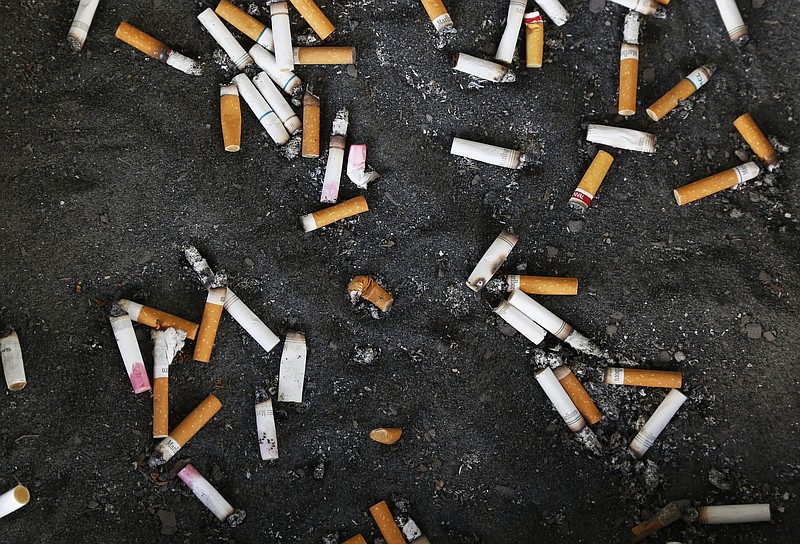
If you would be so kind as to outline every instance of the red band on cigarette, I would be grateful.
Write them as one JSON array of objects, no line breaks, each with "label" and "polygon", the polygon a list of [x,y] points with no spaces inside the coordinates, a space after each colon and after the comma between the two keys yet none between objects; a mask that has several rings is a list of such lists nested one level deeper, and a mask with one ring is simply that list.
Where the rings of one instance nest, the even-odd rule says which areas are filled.
[{"label": "red band on cigarette", "polygon": [[577,200],[582,202],[588,207],[593,199],[591,195],[580,190],[575,190],[570,200]]},{"label": "red band on cigarette", "polygon": [[531,24],[543,22],[541,15],[537,13],[534,15],[530,16],[526,16],[523,20],[524,24]]}]

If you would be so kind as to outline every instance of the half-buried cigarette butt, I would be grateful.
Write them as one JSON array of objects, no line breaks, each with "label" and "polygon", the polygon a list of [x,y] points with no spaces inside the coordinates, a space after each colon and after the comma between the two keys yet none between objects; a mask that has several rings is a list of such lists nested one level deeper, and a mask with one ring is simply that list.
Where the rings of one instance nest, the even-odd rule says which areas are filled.
[{"label": "half-buried cigarette butt", "polygon": [[225,301],[227,289],[228,288],[224,287],[209,289],[200,326],[196,339],[196,343],[193,358],[198,361],[209,363]]},{"label": "half-buried cigarette butt", "polygon": [[561,365],[553,370],[554,374],[567,394],[573,402],[586,422],[591,425],[599,421],[603,416],[593,401],[584,387],[573,373],[567,366]]},{"label": "half-buried cigarette butt", "polygon": [[611,1],[628,8],[636,11],[645,15],[654,15],[658,6],[654,0],[611,0]]},{"label": "half-buried cigarette butt", "polygon": [[406,541],[395,521],[385,501],[381,502],[370,507],[370,512],[378,527],[380,532],[387,544],[406,544]]},{"label": "half-buried cigarette butt", "polygon": [[543,341],[546,335],[545,330],[519,310],[505,301],[501,301],[499,305],[493,311],[515,329],[532,342],[537,345]]},{"label": "half-buried cigarette butt", "polygon": [[656,532],[662,528],[682,518],[690,503],[688,500],[677,500],[669,503],[648,520],[630,529],[633,535],[633,544],[637,543]]},{"label": "half-buried cigarette butt", "polygon": [[223,307],[245,331],[267,352],[271,351],[280,341],[277,335],[271,331],[255,313],[228,287]]},{"label": "half-buried cigarette butt", "polygon": [[241,96],[248,105],[259,121],[276,144],[282,145],[288,142],[290,137],[283,123],[261,94],[259,92],[246,74],[239,74],[232,79],[237,87]]},{"label": "half-buried cigarette butt", "polygon": [[562,26],[569,20],[571,16],[564,7],[558,0],[536,0],[536,2],[539,6],[556,26]]},{"label": "half-buried cigarette butt", "polygon": [[760,174],[760,167],[754,162],[749,162],[733,168],[675,189],[673,194],[678,205],[683,205],[695,201],[753,179]]},{"label": "half-buried cigarette butt", "polygon": [[593,124],[589,124],[587,131],[587,141],[622,149],[651,153],[655,153],[655,144],[656,140],[655,135],[646,132],[623,128]]},{"label": "half-buried cigarette butt", "polygon": [[211,8],[207,8],[197,16],[198,19],[219,45],[225,52],[238,70],[242,70],[254,62],[251,57],[238,42],[227,28]]},{"label": "half-buried cigarette butt", "polygon": [[310,232],[340,220],[346,218],[368,211],[368,206],[364,197],[360,195],[353,198],[322,210],[305,215],[301,217],[301,222],[305,232]]},{"label": "half-buried cigarette butt", "polygon": [[278,397],[278,402],[302,403],[303,391],[307,357],[307,350],[306,337],[302,332],[287,332],[281,357],[279,376]]},{"label": "half-buried cigarette butt", "polygon": [[274,54],[257,44],[248,51],[255,62],[275,83],[286,95],[293,96],[302,91],[302,81],[294,72],[285,70],[280,70],[278,66]]},{"label": "half-buried cigarette butt", "polygon": [[111,323],[112,329],[134,392],[137,394],[148,391],[151,389],[148,375],[144,365],[143,360],[133,327],[133,324],[128,314],[118,310],[121,315],[114,315],[116,312],[112,308],[112,314],[109,319]]},{"label": "half-buried cigarette butt", "polygon": [[177,475],[193,493],[217,518],[221,522],[226,520],[234,514],[235,510],[222,496],[191,464],[187,464]]},{"label": "half-buried cigarette butt", "polygon": [[402,429],[398,428],[377,428],[370,431],[369,436],[372,440],[382,444],[391,445],[397,442],[402,437]]},{"label": "half-buried cigarette butt", "polygon": [[453,22],[442,1],[440,0],[421,0],[422,3],[436,31],[440,32],[446,28],[453,27]]},{"label": "half-buried cigarette butt", "polygon": [[293,109],[279,89],[275,85],[266,72],[262,71],[254,77],[252,81],[258,90],[281,121],[289,135],[293,135],[302,129],[302,124]]},{"label": "half-buried cigarette butt", "polygon": [[654,121],[658,121],[674,109],[683,101],[687,99],[697,90],[707,83],[716,70],[716,66],[712,64],[699,67],[682,80],[646,110],[649,117]]},{"label": "half-buried cigarette butt", "polygon": [[644,425],[628,446],[630,453],[637,458],[641,458],[655,442],[658,437],[682,405],[688,398],[679,391],[672,389],[653,414]]},{"label": "half-buried cigarette butt", "polygon": [[355,276],[349,283],[347,287],[347,292],[350,296],[351,302],[355,303],[360,298],[367,300],[376,306],[382,311],[387,311],[391,308],[394,299],[388,292],[369,276]]},{"label": "half-buried cigarette butt", "polygon": [[348,177],[355,185],[361,189],[366,189],[370,183],[378,179],[380,175],[373,170],[368,168],[366,162],[367,148],[366,144],[351,144],[348,156],[346,172]]},{"label": "half-buried cigarette butt", "polygon": [[326,38],[334,31],[335,27],[313,0],[290,0],[293,6],[297,9],[300,14],[319,37],[322,41]]},{"label": "half-buried cigarette butt", "polygon": [[466,282],[467,286],[474,291],[478,291],[485,287],[486,285],[505,261],[510,253],[518,242],[519,237],[504,230],[497,237],[482,256],[479,262],[473,270]]},{"label": "half-buried cigarette butt", "polygon": [[578,289],[578,278],[568,278],[544,276],[516,275],[506,275],[506,288],[508,292],[512,292],[518,289],[528,294],[545,295],[577,295]]},{"label": "half-buried cigarette butt", "polygon": [[3,370],[7,386],[10,391],[17,391],[23,389],[27,384],[21,347],[17,333],[13,330],[0,339],[0,355],[2,359]]},{"label": "half-buried cigarette butt", "polygon": [[608,367],[604,371],[603,383],[608,384],[679,389],[682,384],[682,373],[677,371],[666,371],[643,369],[630,368]]},{"label": "half-buried cigarette butt", "polygon": [[763,163],[771,170],[775,169],[778,165],[779,161],[779,157],[776,150],[763,133],[750,115],[746,113],[739,117],[734,121],[734,125],[747,143]]},{"label": "half-buried cigarette butt", "polygon": [[364,538],[361,534],[358,534],[354,536],[345,541],[343,544],[367,544],[366,540]]},{"label": "half-buried cigarette butt", "polygon": [[128,314],[131,320],[158,330],[164,330],[170,328],[180,329],[186,332],[186,338],[194,340],[199,329],[199,325],[190,321],[156,309],[136,303],[126,299],[119,299],[116,304],[124,311]]},{"label": "half-buried cigarette butt", "polygon": [[153,438],[163,438],[169,435],[169,367],[178,352],[183,348],[186,335],[185,331],[173,328],[168,328],[164,330],[157,330],[150,332],[154,343],[153,352],[154,366],[153,377]]},{"label": "half-buried cigarette butt", "polygon": [[531,298],[520,290],[515,290],[508,298],[508,303],[515,307],[543,328],[560,339],[565,340],[573,331],[573,327]]},{"label": "half-buried cigarette butt", "polygon": [[624,116],[630,116],[635,114],[638,85],[638,74],[639,46],[627,43],[623,43],[621,47],[620,60],[619,94],[618,113]]},{"label": "half-buried cigarette butt", "polygon": [[70,27],[67,38],[68,45],[75,51],[80,51],[83,46],[100,0],[80,0],[77,10]]},{"label": "half-buried cigarette butt", "polygon": [[544,26],[543,21],[538,11],[524,14],[524,22],[526,26],[526,67],[531,68],[541,68],[543,64],[544,30]]},{"label": "half-buried cigarette butt", "polygon": [[503,63],[510,64],[513,58],[524,16],[527,0],[509,0],[509,4],[506,22],[506,26],[496,52],[495,59]]},{"label": "half-buried cigarette butt", "polygon": [[115,34],[117,38],[137,49],[148,56],[190,75],[202,75],[201,65],[195,61],[173,50],[164,43],[127,23],[123,21],[118,27]]},{"label": "half-buried cigarette butt", "polygon": [[271,399],[263,393],[265,400],[260,401],[258,393],[255,408],[257,437],[261,458],[263,460],[272,460],[279,459],[276,427],[274,419],[274,411]]},{"label": "half-buried cigarette butt", "polygon": [[270,51],[274,51],[274,45],[272,31],[262,23],[241,9],[231,3],[227,0],[221,0],[215,10],[216,14],[258,44],[264,47]]},{"label": "half-buried cigarette butt", "polygon": [[287,2],[281,1],[274,1],[269,4],[275,52],[275,58],[279,70],[284,71],[289,71],[294,70],[291,37],[291,33]]},{"label": "half-buried cigarette butt", "polygon": [[455,70],[471,75],[483,80],[502,83],[510,83],[516,80],[515,76],[508,67],[494,62],[482,59],[463,53],[455,53],[452,58],[452,65]]},{"label": "half-buried cigarette butt", "polygon": [[481,162],[511,169],[519,169],[523,167],[525,163],[525,156],[519,151],[473,141],[455,137],[451,145],[450,153],[454,155],[460,156]]},{"label": "half-buried cigarette butt", "polygon": [[303,158],[318,158],[320,155],[320,98],[315,94],[313,89],[310,84],[306,89],[303,101],[303,119],[302,148],[301,153]]},{"label": "half-buried cigarette butt", "polygon": [[326,165],[323,184],[321,193],[320,202],[325,203],[335,203],[338,198],[342,172],[344,163],[344,155],[346,143],[346,136],[348,125],[349,114],[347,109],[343,108],[337,112],[334,120],[330,139],[328,159]]},{"label": "half-buried cigarette butt", "polygon": [[228,152],[238,152],[241,147],[241,132],[242,120],[239,93],[235,83],[220,86],[220,108],[221,124],[224,148]]},{"label": "half-buried cigarette butt", "polygon": [[24,506],[30,501],[30,494],[27,488],[22,485],[18,485],[8,491],[0,495],[0,519],[10,514]]},{"label": "half-buried cigarette butt", "polygon": [[551,368],[547,367],[536,373],[535,377],[542,388],[559,414],[572,431],[577,433],[586,427],[586,422],[578,409],[558,380]]},{"label": "half-buried cigarette butt", "polygon": [[738,505],[701,506],[697,508],[699,516],[698,521],[702,524],[726,524],[739,523],[762,522],[771,521],[770,504],[743,504]]},{"label": "half-buried cigarette butt", "polygon": [[599,150],[592,162],[580,181],[578,186],[569,200],[569,203],[572,208],[582,211],[586,210],[590,205],[606,176],[614,160],[613,156],[603,150]]},{"label": "half-buried cigarette butt", "polygon": [[734,43],[741,44],[746,42],[749,37],[748,30],[744,22],[735,0],[715,0],[724,24],[730,38]]},{"label": "half-buried cigarette butt", "polygon": [[163,464],[170,460],[221,408],[221,402],[212,394],[206,397],[197,407],[156,446],[155,451],[149,461],[151,467]]},{"label": "half-buried cigarette butt", "polygon": [[355,48],[347,46],[317,46],[313,47],[303,46],[303,47],[293,47],[294,63],[301,65],[347,65],[355,63]]}]

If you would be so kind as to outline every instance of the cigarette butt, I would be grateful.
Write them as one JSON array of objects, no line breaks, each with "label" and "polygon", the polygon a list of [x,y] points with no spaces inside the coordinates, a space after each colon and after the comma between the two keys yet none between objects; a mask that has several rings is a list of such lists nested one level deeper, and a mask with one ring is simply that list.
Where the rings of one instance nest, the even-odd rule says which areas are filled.
[{"label": "cigarette butt", "polygon": [[260,45],[256,44],[249,51],[249,53],[259,67],[266,72],[279,88],[287,95],[292,96],[301,88],[302,80],[293,72],[279,69],[274,55],[269,51]]},{"label": "cigarette butt", "polygon": [[12,330],[9,334],[0,339],[0,354],[2,358],[2,362],[4,374],[7,386],[10,391],[18,391],[24,388],[27,384],[20,342],[16,331]]},{"label": "cigarette butt", "polygon": [[629,129],[593,124],[589,124],[587,131],[587,141],[627,150],[637,151],[649,153],[654,153],[656,140],[655,135],[646,132]]},{"label": "cigarette butt", "polygon": [[508,64],[513,60],[515,50],[524,16],[527,0],[509,0],[509,4],[505,28],[499,44],[496,51],[495,59],[501,62]]},{"label": "cigarette butt", "polygon": [[30,501],[30,494],[27,488],[22,485],[18,485],[8,491],[0,495],[0,519],[24,506]]},{"label": "cigarette butt", "polygon": [[678,188],[674,190],[674,196],[678,205],[684,205],[748,181],[756,177],[760,174],[760,168],[755,162],[749,162],[728,170],[694,182]]},{"label": "cigarette butt", "polygon": [[664,507],[648,520],[630,529],[633,535],[633,544],[637,543],[664,527],[682,518],[690,503],[691,502],[687,500],[672,501]]},{"label": "cigarette butt", "polygon": [[150,57],[155,59],[163,63],[166,62],[170,49],[166,44],[142,31],[134,27],[126,22],[122,22],[118,27],[114,36]]},{"label": "cigarette butt", "polygon": [[275,53],[275,58],[279,70],[284,71],[294,70],[291,37],[291,33],[287,2],[280,1],[269,3]]},{"label": "cigarette butt", "polygon": [[511,169],[521,169],[524,165],[523,157],[520,151],[464,139],[455,137],[452,142],[450,153],[456,155],[486,163]]},{"label": "cigarette butt", "polygon": [[165,330],[155,330],[150,333],[154,343],[153,354],[154,364],[153,379],[153,438],[166,438],[169,433],[169,396],[168,392],[169,374],[169,366],[178,352],[183,348],[186,335],[185,331],[173,328],[169,328]]},{"label": "cigarette butt", "polygon": [[623,43],[621,47],[620,62],[619,97],[618,114],[625,116],[635,115],[638,84],[638,71],[639,49],[638,45]]},{"label": "cigarette butt", "polygon": [[735,0],[715,0],[725,27],[728,33],[730,38],[734,43],[741,44],[747,41],[749,37],[748,31]]},{"label": "cigarette butt", "polygon": [[367,544],[366,540],[364,538],[361,534],[357,534],[344,542],[343,544]]},{"label": "cigarette butt", "polygon": [[302,157],[307,158],[318,158],[320,155],[320,98],[313,94],[312,89],[306,88],[305,95],[303,101],[303,114],[302,153]]},{"label": "cigarette butt", "polygon": [[223,307],[246,332],[267,352],[271,351],[280,341],[277,335],[271,331],[257,315],[228,287]]},{"label": "cigarette butt", "polygon": [[546,335],[546,331],[518,309],[511,305],[506,301],[501,301],[499,305],[493,311],[515,329],[532,342],[537,345],[543,341]]},{"label": "cigarette butt", "polygon": [[343,219],[368,211],[368,206],[364,197],[360,195],[353,198],[335,205],[313,213],[302,216],[301,221],[305,232],[310,232]]},{"label": "cigarette butt", "polygon": [[546,295],[577,295],[578,291],[578,278],[569,278],[542,276],[520,275],[506,275],[507,291],[512,292],[517,289],[527,294]]},{"label": "cigarette butt", "polygon": [[347,109],[343,108],[337,112],[333,124],[329,146],[328,159],[326,165],[323,184],[321,192],[320,202],[327,203],[335,203],[338,197],[344,160],[344,152],[346,144],[346,136],[349,120],[349,114]]},{"label": "cigarette butt", "polygon": [[279,458],[278,451],[277,437],[272,400],[268,399],[255,405],[256,424],[257,436],[261,458],[263,460],[273,460]]},{"label": "cigarette butt", "polygon": [[304,380],[307,358],[307,347],[305,334],[297,332],[287,332],[281,357],[279,376],[278,402],[287,402],[302,403]]},{"label": "cigarette butt", "polygon": [[382,311],[388,311],[392,305],[394,299],[388,292],[369,276],[355,276],[349,283],[347,287],[347,291],[351,298],[351,301],[355,302],[360,297],[372,303]]},{"label": "cigarette butt", "polygon": [[543,64],[544,30],[544,26],[543,21],[538,11],[524,14],[524,22],[526,26],[526,67],[531,68],[541,68]]},{"label": "cigarette butt", "polygon": [[128,314],[131,320],[158,330],[164,330],[170,328],[180,329],[186,332],[186,338],[194,340],[200,325],[157,309],[136,303],[126,299],[121,299],[117,301],[117,305]]},{"label": "cigarette butt", "polygon": [[387,544],[406,544],[406,541],[396,523],[385,501],[381,502],[370,507],[370,512],[378,527],[380,532]]},{"label": "cigarette butt", "polygon": [[262,71],[255,76],[252,81],[258,90],[281,121],[289,135],[293,135],[302,129],[302,123],[295,113],[293,109],[279,89],[275,85],[266,72]]},{"label": "cigarette butt", "polygon": [[583,211],[587,209],[591,203],[605,178],[615,157],[600,149],[580,181],[578,186],[571,197],[569,203],[572,208]]},{"label": "cigarette butt", "polygon": [[238,69],[241,70],[253,63],[252,57],[247,53],[230,32],[211,8],[207,8],[197,16],[198,19],[219,45],[225,52]]},{"label": "cigarette butt", "polygon": [[508,303],[515,307],[543,328],[560,339],[565,340],[573,331],[573,327],[531,298],[520,290],[515,290],[508,298]]},{"label": "cigarette butt", "polygon": [[509,83],[517,80],[509,68],[503,65],[476,57],[463,53],[455,53],[452,58],[452,67],[456,70],[479,78],[488,81],[503,83]]},{"label": "cigarette butt", "polygon": [[200,326],[196,339],[196,343],[193,358],[198,361],[205,362],[209,362],[211,355],[224,305],[227,289],[224,287],[209,289]]},{"label": "cigarette butt", "polygon": [[240,94],[269,135],[276,144],[281,145],[287,143],[290,137],[285,126],[276,113],[270,106],[246,74],[239,74],[232,79],[237,87]]},{"label": "cigarette butt", "polygon": [[680,392],[673,388],[647,421],[628,446],[630,453],[637,458],[641,458],[649,449],[682,405],[688,398]]},{"label": "cigarette butt", "polygon": [[562,26],[569,20],[571,16],[564,7],[558,0],[536,0],[536,2],[539,6],[556,26]]},{"label": "cigarette butt", "polygon": [[231,3],[227,0],[221,0],[215,10],[216,14],[251,39],[264,47],[270,51],[274,51],[274,45],[272,31],[262,23],[241,9]]},{"label": "cigarette butt", "polygon": [[402,429],[396,428],[377,428],[370,431],[369,436],[372,440],[382,444],[391,445],[397,442],[402,437]]},{"label": "cigarette butt", "polygon": [[110,316],[110,320],[116,341],[134,392],[137,394],[148,391],[151,389],[148,375],[144,365],[143,360],[133,327],[132,321],[127,313],[117,316]]},{"label": "cigarette butt", "polygon": [[715,65],[704,65],[693,71],[647,109],[646,111],[649,117],[654,121],[658,121],[679,105],[679,103],[689,98],[697,90],[707,83],[717,68]]},{"label": "cigarette butt", "polygon": [[574,374],[568,367],[563,365],[552,370],[555,376],[586,422],[590,425],[597,423],[603,416],[591,398],[586,390]]},{"label": "cigarette butt", "polygon": [[665,5],[669,4],[670,0],[654,0],[657,2],[663,5]]},{"label": "cigarette butt", "polygon": [[224,521],[234,513],[234,509],[222,496],[191,464],[187,464],[177,475],[184,483],[207,508],[216,516],[219,521]]},{"label": "cigarette butt", "polygon": [[580,412],[555,375],[550,367],[546,367],[535,374],[536,379],[561,417],[573,432],[579,432],[586,427],[586,422]]},{"label": "cigarette butt", "polygon": [[677,389],[681,388],[682,382],[682,373],[677,371],[668,371],[628,368],[611,367],[604,370],[603,384],[623,385]]},{"label": "cigarette butt", "polygon": [[242,122],[240,100],[238,90],[234,83],[227,85],[220,86],[220,106],[221,126],[223,138],[224,149],[228,152],[238,152],[241,148],[241,128]]},{"label": "cigarette butt", "polygon": [[453,26],[453,22],[442,1],[440,0],[421,0],[422,4],[428,15],[436,31],[440,32],[446,28]]},{"label": "cigarette butt", "polygon": [[67,38],[67,42],[73,51],[80,51],[84,44],[90,28],[97,8],[100,0],[80,0],[77,10],[70,27]]},{"label": "cigarette butt", "polygon": [[366,189],[370,183],[378,179],[380,174],[368,168],[366,162],[367,148],[366,144],[352,144],[349,150],[346,170],[348,178],[358,187],[362,189]]},{"label": "cigarette butt", "polygon": [[173,431],[156,446],[155,451],[161,458],[160,464],[168,461],[219,411],[222,405],[220,401],[212,394],[206,397]]},{"label": "cigarette butt", "polygon": [[346,46],[317,46],[311,47],[306,46],[293,48],[294,63],[301,65],[347,65],[355,63],[355,48]]},{"label": "cigarette butt", "polygon": [[518,242],[518,236],[503,230],[497,237],[485,252],[467,280],[466,285],[471,289],[476,292],[484,288],[489,281],[508,257],[508,256]]},{"label": "cigarette butt", "polygon": [[153,438],[164,438],[168,436],[169,420],[169,408],[168,377],[154,377],[153,390]]},{"label": "cigarette butt", "polygon": [[319,37],[322,41],[326,38],[334,31],[335,27],[325,15],[313,0],[291,0],[292,5],[297,9],[300,14]]},{"label": "cigarette butt", "polygon": [[704,524],[727,524],[738,523],[761,522],[771,521],[770,503],[764,504],[721,505],[717,506],[702,506],[697,508],[699,516],[699,523]]},{"label": "cigarette butt", "polygon": [[776,150],[763,133],[749,114],[745,113],[739,117],[734,121],[734,125],[747,143],[759,158],[769,169],[773,169],[778,166],[779,158]]},{"label": "cigarette butt", "polygon": [[658,6],[653,0],[611,0],[611,1],[628,8],[636,11],[645,15],[652,15],[655,13]]}]

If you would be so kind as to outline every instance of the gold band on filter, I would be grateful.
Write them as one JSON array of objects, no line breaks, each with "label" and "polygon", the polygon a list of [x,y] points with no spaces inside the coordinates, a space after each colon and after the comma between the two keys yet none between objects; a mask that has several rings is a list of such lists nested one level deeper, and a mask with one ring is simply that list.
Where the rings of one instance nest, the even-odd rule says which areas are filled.
[{"label": "gold band on filter", "polygon": [[382,311],[388,311],[393,303],[393,297],[382,287],[378,283],[368,276],[357,276],[348,283],[347,292],[350,293],[356,292],[360,293],[360,297],[372,303]]},{"label": "gold band on filter", "polygon": [[385,501],[381,502],[369,508],[371,514],[379,528],[380,532],[387,544],[406,544],[406,541],[396,523]]},{"label": "gold band on filter", "polygon": [[220,97],[220,110],[224,149],[229,152],[238,152],[241,147],[241,132],[242,120],[240,99],[238,94],[225,94]]},{"label": "gold band on filter", "polygon": [[227,0],[221,0],[215,10],[216,14],[251,39],[257,43],[263,32],[266,26],[262,23],[238,7],[232,4]]},{"label": "gold band on filter", "polygon": [[345,218],[350,217],[368,211],[368,206],[366,200],[363,196],[359,196],[310,214],[316,228],[320,228]]},{"label": "gold band on filter", "polygon": [[123,21],[118,27],[114,36],[150,57],[165,63],[171,50],[166,44],[142,31]]},{"label": "gold band on filter", "polygon": [[525,293],[529,294],[546,295],[576,295],[578,291],[578,278],[568,278],[544,276],[520,275],[507,275],[507,290],[512,293],[514,289],[519,289]]},{"label": "gold band on filter", "polygon": [[440,31],[445,28],[454,26],[452,20],[446,8],[441,0],[421,0],[422,3],[428,15],[436,30]]},{"label": "gold band on filter", "polygon": [[290,0],[292,4],[315,32],[322,41],[334,31],[335,27],[320,9],[313,0]]},{"label": "gold band on filter", "polygon": [[311,47],[293,47],[295,64],[306,65],[328,65],[351,64],[355,64],[355,48],[347,46],[315,46]]},{"label": "gold band on filter", "polygon": [[614,159],[612,155],[600,149],[580,181],[568,204],[577,209],[586,210],[591,203],[605,178]]},{"label": "gold band on filter", "polygon": [[544,28],[542,19],[538,12],[534,12],[525,14],[524,21],[526,28],[526,67],[531,68],[541,68],[543,64]]},{"label": "gold band on filter", "polygon": [[170,437],[182,447],[219,411],[222,405],[220,401],[211,393],[168,435]]},{"label": "gold band on filter", "polygon": [[618,114],[625,116],[635,115],[638,85],[638,70],[639,48],[637,45],[623,43],[621,48],[620,63],[619,96]]},{"label": "gold band on filter", "polygon": [[199,331],[196,338],[196,343],[193,358],[198,361],[209,363],[223,309],[225,294],[227,290],[225,287],[210,289],[204,309]]},{"label": "gold band on filter", "polygon": [[163,438],[169,436],[169,402],[168,387],[169,379],[165,377],[154,378],[153,389],[153,438]]},{"label": "gold band on filter", "polygon": [[562,365],[553,370],[554,374],[587,423],[591,425],[599,421],[603,416],[581,383],[568,367]]},{"label": "gold band on filter", "polygon": [[734,125],[747,143],[762,162],[770,168],[777,166],[779,159],[777,152],[774,147],[769,141],[749,114],[745,113],[734,121]]},{"label": "gold band on filter", "polygon": [[644,369],[626,368],[607,368],[604,372],[604,383],[611,384],[678,389],[682,386],[682,373],[678,371],[665,371]]},{"label": "gold band on filter", "polygon": [[754,178],[761,171],[754,162],[750,162],[694,182],[678,188],[673,191],[675,199],[678,205],[683,205],[698,200],[726,189],[732,188],[741,182]]},{"label": "gold band on filter", "polygon": [[302,157],[307,158],[318,158],[320,155],[320,99],[308,89],[306,89],[303,102],[303,122],[302,145]]}]

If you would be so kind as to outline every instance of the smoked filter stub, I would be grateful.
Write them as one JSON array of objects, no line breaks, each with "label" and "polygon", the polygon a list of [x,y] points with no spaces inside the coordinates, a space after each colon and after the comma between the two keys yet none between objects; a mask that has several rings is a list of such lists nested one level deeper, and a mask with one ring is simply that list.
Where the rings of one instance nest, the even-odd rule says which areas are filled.
[{"label": "smoked filter stub", "polygon": [[396,428],[376,428],[371,431],[369,435],[372,440],[382,444],[391,445],[396,443],[402,437],[402,429]]}]

